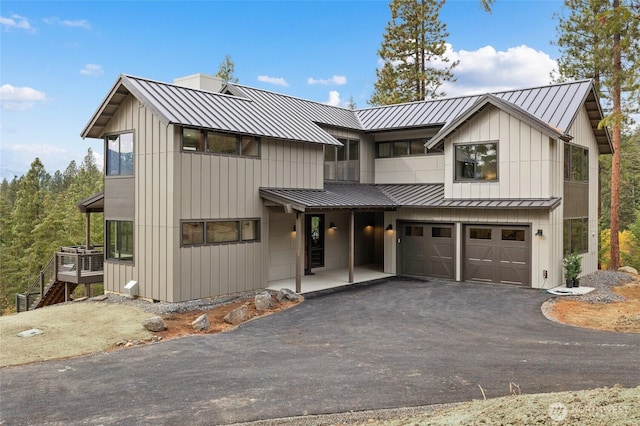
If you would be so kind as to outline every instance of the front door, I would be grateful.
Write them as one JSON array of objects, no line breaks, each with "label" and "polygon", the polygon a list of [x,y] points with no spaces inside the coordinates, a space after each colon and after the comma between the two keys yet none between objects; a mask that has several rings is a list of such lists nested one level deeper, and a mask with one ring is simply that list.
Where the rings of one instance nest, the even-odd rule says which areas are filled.
[{"label": "front door", "polygon": [[306,221],[305,225],[306,235],[305,275],[311,274],[311,268],[324,267],[324,215],[306,215]]}]

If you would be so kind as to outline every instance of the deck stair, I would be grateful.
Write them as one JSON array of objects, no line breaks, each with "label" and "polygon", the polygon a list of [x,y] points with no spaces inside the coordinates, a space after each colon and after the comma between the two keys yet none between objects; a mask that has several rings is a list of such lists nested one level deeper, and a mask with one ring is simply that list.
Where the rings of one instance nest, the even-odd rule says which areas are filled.
[{"label": "deck stair", "polygon": [[32,282],[26,292],[16,294],[16,312],[26,311],[64,302],[70,300],[70,296],[78,285],[83,284],[87,287],[88,295],[90,291],[90,284],[103,283],[103,253],[101,247],[88,249],[80,247],[62,247],[50,260],[46,266],[40,271],[37,279]]}]

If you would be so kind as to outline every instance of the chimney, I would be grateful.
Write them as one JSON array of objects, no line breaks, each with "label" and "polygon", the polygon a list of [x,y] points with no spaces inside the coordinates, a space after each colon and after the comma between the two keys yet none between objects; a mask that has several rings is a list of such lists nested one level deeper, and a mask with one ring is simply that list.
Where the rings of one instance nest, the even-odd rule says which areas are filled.
[{"label": "chimney", "polygon": [[221,78],[214,76],[200,73],[191,75],[174,79],[174,84],[180,86],[188,88],[201,90],[213,92],[219,92],[222,88],[223,84],[223,80]]}]

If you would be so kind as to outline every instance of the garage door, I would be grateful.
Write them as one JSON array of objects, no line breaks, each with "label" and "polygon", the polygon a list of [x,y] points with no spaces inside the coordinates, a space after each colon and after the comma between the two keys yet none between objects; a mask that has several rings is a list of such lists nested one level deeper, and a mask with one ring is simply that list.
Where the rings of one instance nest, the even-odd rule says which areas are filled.
[{"label": "garage door", "polygon": [[454,279],[454,270],[455,248],[454,227],[450,224],[404,223],[401,233],[402,274]]},{"label": "garage door", "polygon": [[464,280],[469,281],[479,281],[530,286],[530,228],[523,226],[484,226],[466,225],[465,229],[464,266]]}]

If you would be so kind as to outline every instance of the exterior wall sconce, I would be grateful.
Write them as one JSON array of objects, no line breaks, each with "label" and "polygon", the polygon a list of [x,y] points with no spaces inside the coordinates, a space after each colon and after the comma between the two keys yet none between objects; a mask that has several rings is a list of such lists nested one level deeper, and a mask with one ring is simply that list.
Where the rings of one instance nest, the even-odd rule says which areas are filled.
[{"label": "exterior wall sconce", "polygon": [[333,230],[337,230],[338,228],[335,224],[334,222],[330,222],[329,229]]},{"label": "exterior wall sconce", "polygon": [[296,226],[294,223],[292,232],[296,232]]},{"label": "exterior wall sconce", "polygon": [[542,237],[543,235],[543,231],[542,229],[538,229],[535,235],[538,236]]},{"label": "exterior wall sconce", "polygon": [[386,228],[387,231],[392,231],[393,229],[393,228],[392,224],[388,224],[388,226]]}]

